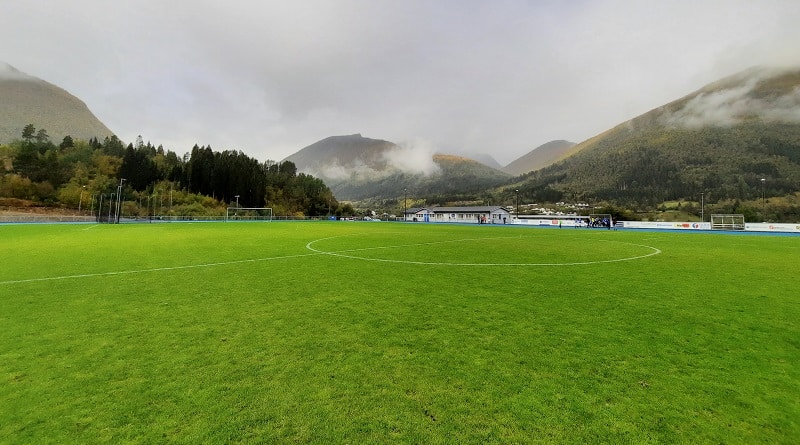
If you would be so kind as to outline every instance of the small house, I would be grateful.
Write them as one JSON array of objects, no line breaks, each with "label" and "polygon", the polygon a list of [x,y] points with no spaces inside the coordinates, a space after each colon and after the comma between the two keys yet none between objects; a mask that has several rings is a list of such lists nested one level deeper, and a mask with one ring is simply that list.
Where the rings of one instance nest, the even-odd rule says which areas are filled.
[{"label": "small house", "polygon": [[405,211],[404,220],[411,222],[471,223],[478,224],[508,224],[512,223],[512,215],[507,208],[499,206],[470,206],[448,207],[437,207],[426,207],[410,208]]}]

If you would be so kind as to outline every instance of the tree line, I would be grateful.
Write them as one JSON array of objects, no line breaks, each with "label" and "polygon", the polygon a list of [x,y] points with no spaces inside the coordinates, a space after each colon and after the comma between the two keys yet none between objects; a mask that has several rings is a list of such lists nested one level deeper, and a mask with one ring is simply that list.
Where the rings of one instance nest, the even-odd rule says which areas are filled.
[{"label": "tree line", "polygon": [[[313,216],[353,214],[353,208],[339,203],[322,180],[299,172],[292,162],[259,161],[237,150],[214,151],[210,146],[195,146],[181,157],[174,152],[144,141],[141,136],[126,146],[115,136],[84,141],[67,136],[57,145],[51,141],[45,129],[37,129],[31,123],[22,130],[21,139],[0,147],[0,197],[20,203],[94,211],[102,199],[109,200],[121,184],[125,214],[164,214],[183,215],[224,213],[225,207],[237,205],[243,207],[272,207],[275,215]],[[169,194],[168,207],[162,204]]]}]

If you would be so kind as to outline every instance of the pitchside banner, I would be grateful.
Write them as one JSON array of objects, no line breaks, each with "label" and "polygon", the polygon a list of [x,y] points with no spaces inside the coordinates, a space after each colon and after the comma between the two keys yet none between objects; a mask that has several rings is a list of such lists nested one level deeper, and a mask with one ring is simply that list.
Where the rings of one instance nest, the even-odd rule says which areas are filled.
[{"label": "pitchside banner", "polygon": [[[553,219],[520,219],[515,221],[516,224],[518,224],[558,227],[560,221],[562,227],[575,227],[576,223],[574,219],[567,219],[563,220]],[[585,222],[582,222],[578,225],[581,227],[585,227]]]},{"label": "pitchside banner", "polygon": [[800,224],[796,223],[745,223],[745,231],[773,232],[785,232],[800,233]]},{"label": "pitchside banner", "polygon": [[662,222],[638,221],[622,221],[624,228],[651,229],[683,230],[711,230],[711,222]]},{"label": "pitchside banner", "polygon": [[[711,230],[711,222],[658,222],[636,221],[622,221],[623,228],[642,229],[686,230]],[[800,233],[800,224],[796,223],[745,223],[745,231],[750,231],[784,233]]]}]

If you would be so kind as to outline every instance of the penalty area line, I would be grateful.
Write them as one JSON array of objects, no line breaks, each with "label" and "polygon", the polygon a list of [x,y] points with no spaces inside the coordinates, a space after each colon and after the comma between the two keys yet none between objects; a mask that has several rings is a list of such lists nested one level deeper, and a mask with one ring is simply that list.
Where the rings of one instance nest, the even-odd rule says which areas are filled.
[{"label": "penalty area line", "polygon": [[46,277],[4,281],[0,281],[0,285],[6,285],[54,281],[72,279],[111,276],[126,275],[155,272],[183,270],[241,264],[278,260],[321,255],[321,253],[306,253],[300,254],[274,257],[209,263],[190,265],[151,268],[121,271],[104,272]]}]

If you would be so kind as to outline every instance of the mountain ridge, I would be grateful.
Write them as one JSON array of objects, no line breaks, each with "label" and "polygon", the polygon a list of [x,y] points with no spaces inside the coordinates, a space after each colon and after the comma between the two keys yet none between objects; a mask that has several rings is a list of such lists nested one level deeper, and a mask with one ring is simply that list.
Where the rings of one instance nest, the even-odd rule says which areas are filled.
[{"label": "mountain ridge", "polygon": [[503,171],[513,175],[520,175],[549,166],[568,155],[570,149],[576,145],[576,143],[564,140],[554,140],[541,145],[513,161],[501,169]]},{"label": "mountain ridge", "polygon": [[83,101],[62,88],[38,78],[22,72],[5,62],[0,62],[0,144],[8,143],[21,138],[22,130],[26,125],[31,124],[36,128],[46,130],[50,138],[57,143],[68,135],[76,139],[88,140],[95,137],[102,140],[115,134],[94,115]]},{"label": "mountain ridge", "polygon": [[417,143],[397,144],[386,140],[367,138],[359,134],[326,137],[283,159],[293,162],[300,171],[322,178],[330,187],[339,199],[356,200],[371,198],[396,198],[403,189],[431,195],[477,193],[496,186],[509,179],[511,175],[464,156],[439,153],[430,145]]},{"label": "mountain ridge", "polygon": [[520,186],[521,191],[536,199],[582,199],[592,201],[603,200],[651,205],[669,200],[693,199],[704,193],[707,199],[752,199],[763,193],[777,195],[797,192],[800,177],[800,68],[786,69],[752,68],[708,84],[687,95],[620,124],[573,147],[566,158],[550,166],[527,175]]}]

